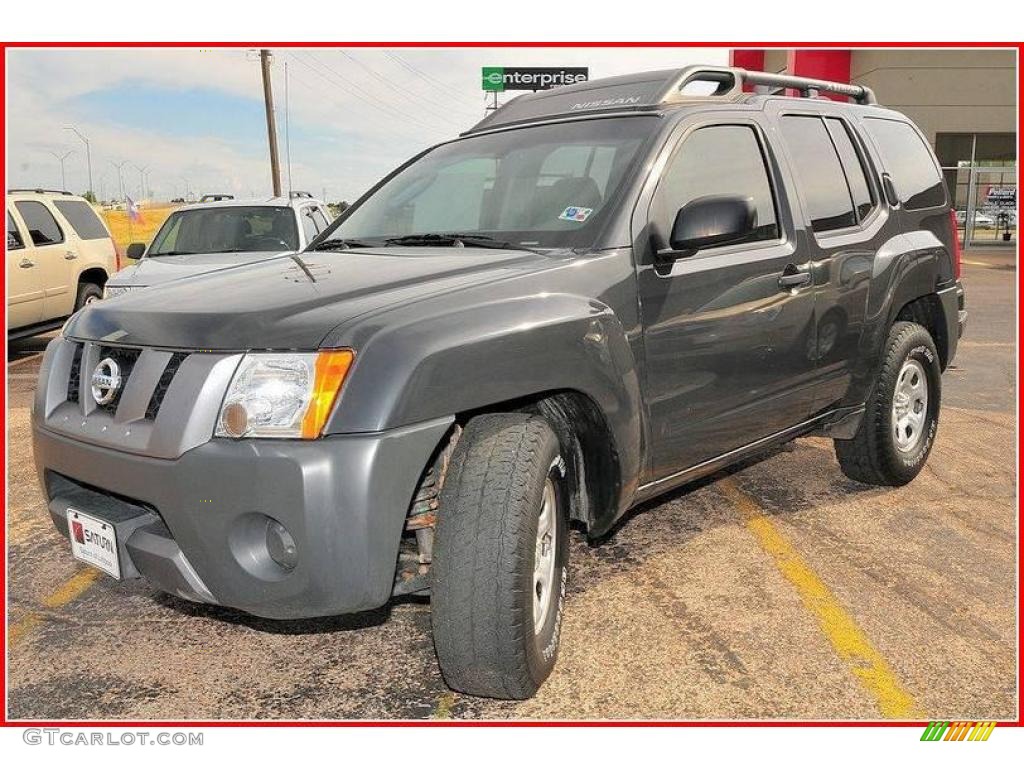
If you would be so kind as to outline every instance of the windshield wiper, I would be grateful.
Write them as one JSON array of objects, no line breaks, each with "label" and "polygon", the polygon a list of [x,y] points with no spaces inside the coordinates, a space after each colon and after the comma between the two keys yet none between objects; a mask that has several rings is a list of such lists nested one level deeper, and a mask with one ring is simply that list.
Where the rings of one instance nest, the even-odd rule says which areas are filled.
[{"label": "windshield wiper", "polygon": [[384,242],[390,245],[472,247],[508,250],[523,250],[538,253],[540,252],[522,245],[496,239],[485,234],[471,233],[424,233],[388,238]]},{"label": "windshield wiper", "polygon": [[352,239],[328,239],[320,243],[307,247],[306,251],[318,251],[347,250],[351,248],[363,248],[374,247],[374,244],[364,241]]},{"label": "windshield wiper", "polygon": [[175,256],[182,255],[194,255],[198,252],[188,251],[165,251],[167,252],[152,253],[147,255],[150,257]]}]

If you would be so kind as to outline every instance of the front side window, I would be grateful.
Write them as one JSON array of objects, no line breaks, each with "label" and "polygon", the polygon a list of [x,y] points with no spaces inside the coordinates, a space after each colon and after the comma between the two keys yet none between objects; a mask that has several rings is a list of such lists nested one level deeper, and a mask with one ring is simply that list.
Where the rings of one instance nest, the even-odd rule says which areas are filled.
[{"label": "front side window", "polygon": [[858,219],[845,175],[834,145],[823,120],[815,116],[786,116],[781,119],[782,133],[795,165],[795,172],[811,221],[812,230],[817,233],[856,226]]},{"label": "front side window", "polygon": [[13,250],[25,247],[24,243],[21,235],[9,211],[6,211],[6,222],[7,232],[6,241],[8,250]]},{"label": "front side window", "polygon": [[90,204],[81,200],[57,200],[53,203],[57,209],[64,217],[82,240],[89,240],[104,239],[109,237],[108,232]]},{"label": "front side window", "polygon": [[64,236],[56,220],[44,204],[36,201],[19,201],[14,203],[27,228],[34,245],[41,246],[58,244],[64,242]]},{"label": "front side window", "polygon": [[722,195],[747,197],[752,200],[756,211],[755,230],[745,242],[752,242],[778,239],[779,232],[774,201],[764,156],[753,127],[742,125],[717,125],[698,129],[686,138],[666,167],[652,203],[651,220],[657,236],[666,244],[678,210],[690,202],[701,197]]},{"label": "front side window", "polygon": [[944,184],[928,147],[922,138],[912,126],[902,121],[878,118],[866,118],[864,122],[868,131],[877,144],[885,167],[892,178],[898,197],[905,207],[912,210],[943,205],[946,201]]},{"label": "front side window", "polygon": [[147,256],[185,255],[200,253],[215,253],[296,250],[298,246],[298,233],[292,209],[287,207],[253,206],[218,206],[214,207],[178,211],[170,215],[155,237]]},{"label": "front side window", "polygon": [[331,233],[329,240],[386,241],[396,237],[454,233],[482,236],[530,248],[584,248],[593,244],[644,144],[653,136],[660,126],[656,118],[645,116],[586,120],[516,129],[471,137],[437,147],[395,175],[348,215]]}]

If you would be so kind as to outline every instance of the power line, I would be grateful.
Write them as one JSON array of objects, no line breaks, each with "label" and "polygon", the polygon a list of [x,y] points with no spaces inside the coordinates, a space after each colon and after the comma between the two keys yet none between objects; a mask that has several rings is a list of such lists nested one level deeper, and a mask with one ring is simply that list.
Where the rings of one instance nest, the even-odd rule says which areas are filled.
[{"label": "power line", "polygon": [[[339,53],[365,71],[371,76],[406,98],[415,97],[430,105],[429,109],[424,106],[418,107],[429,114],[438,117],[448,123],[453,123],[451,115],[436,111],[436,102],[429,97],[418,94],[403,86],[397,84],[382,74],[375,71],[342,49]],[[474,120],[479,119],[474,116]]]}]

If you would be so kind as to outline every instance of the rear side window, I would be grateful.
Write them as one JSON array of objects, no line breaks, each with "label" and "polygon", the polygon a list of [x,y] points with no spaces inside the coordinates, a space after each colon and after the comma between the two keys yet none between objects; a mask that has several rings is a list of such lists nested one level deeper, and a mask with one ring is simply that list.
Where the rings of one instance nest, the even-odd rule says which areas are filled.
[{"label": "rear side window", "polygon": [[8,250],[13,250],[24,247],[24,243],[21,234],[18,230],[16,225],[9,211],[6,211],[6,228],[7,226],[6,246]]},{"label": "rear side window", "polygon": [[106,239],[109,235],[93,208],[86,202],[73,200],[57,200],[53,202],[57,209],[70,224],[81,239],[87,240]]},{"label": "rear side window", "polygon": [[900,200],[907,209],[920,209],[943,205],[946,201],[944,185],[929,148],[921,137],[911,125],[900,121],[877,118],[867,118],[864,122],[868,131],[877,143],[885,168],[890,175]]},{"label": "rear side window", "polygon": [[41,246],[56,244],[63,242],[64,238],[61,229],[48,209],[42,203],[34,201],[19,201],[14,204],[25,223],[34,245]]},{"label": "rear side window", "polygon": [[313,217],[319,231],[321,232],[325,230],[329,224],[329,223],[322,210],[320,207],[313,207],[312,212]]},{"label": "rear side window", "polygon": [[873,208],[875,201],[872,191],[867,179],[867,174],[862,157],[854,145],[848,126],[841,120],[837,118],[826,118],[826,123],[846,174],[850,192],[859,221],[864,219]]},{"label": "rear side window", "polygon": [[822,119],[815,116],[784,116],[781,122],[783,135],[795,164],[796,175],[807,206],[813,231],[822,232],[855,226],[858,220],[845,175],[834,145]]},{"label": "rear side window", "polygon": [[718,125],[698,129],[686,139],[666,168],[652,204],[652,220],[659,234],[666,242],[679,209],[696,198],[716,195],[739,195],[751,198],[757,213],[754,232],[747,241],[776,240],[779,236],[774,200],[764,158],[753,127],[736,125]]}]

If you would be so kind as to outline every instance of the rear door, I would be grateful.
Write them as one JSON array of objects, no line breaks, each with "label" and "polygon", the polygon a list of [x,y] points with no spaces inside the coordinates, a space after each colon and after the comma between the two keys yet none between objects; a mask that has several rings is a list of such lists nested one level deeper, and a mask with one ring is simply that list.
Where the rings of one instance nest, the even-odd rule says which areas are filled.
[{"label": "rear door", "polygon": [[[813,292],[807,287],[782,287],[779,280],[784,274],[807,272],[807,260],[792,230],[781,178],[759,118],[732,115],[702,117],[683,126],[654,190],[641,234],[635,243],[644,345],[651,458],[650,479],[655,482],[804,421],[813,409],[810,391],[816,361],[807,352],[813,340]],[[757,211],[756,230],[744,243],[708,248],[664,266],[656,264],[655,249],[666,243],[676,212],[691,200],[710,195],[741,195],[752,199]]]},{"label": "rear door", "polygon": [[74,236],[64,232],[47,206],[40,200],[19,200],[13,204],[24,223],[34,247],[33,259],[40,273],[43,293],[42,320],[57,318],[71,314],[74,305],[76,286],[74,278],[77,274],[71,262],[77,258],[74,242],[69,239]]},{"label": "rear door", "polygon": [[791,102],[777,102],[769,107],[781,137],[780,146],[794,178],[794,210],[797,201],[807,239],[807,252],[812,268],[815,295],[814,340],[811,352],[816,362],[815,411],[824,411],[843,403],[862,356],[858,348],[865,327],[868,296],[875,256],[884,243],[899,233],[898,222],[882,203],[881,183],[848,110],[822,103],[812,103],[794,108]]},{"label": "rear door", "polygon": [[78,273],[91,267],[102,267],[109,275],[116,271],[116,253],[109,231],[93,207],[85,200],[67,199],[54,199],[53,204],[65,225],[73,230],[77,237],[77,258],[72,261],[73,269]]},{"label": "rear door", "polygon": [[8,326],[13,329],[41,322],[43,301],[42,272],[26,230],[9,208],[6,212],[6,263]]}]

